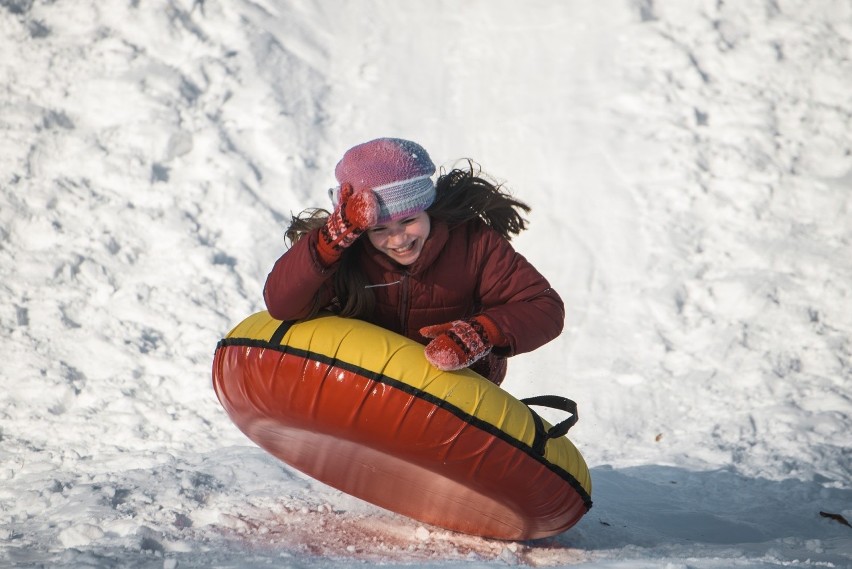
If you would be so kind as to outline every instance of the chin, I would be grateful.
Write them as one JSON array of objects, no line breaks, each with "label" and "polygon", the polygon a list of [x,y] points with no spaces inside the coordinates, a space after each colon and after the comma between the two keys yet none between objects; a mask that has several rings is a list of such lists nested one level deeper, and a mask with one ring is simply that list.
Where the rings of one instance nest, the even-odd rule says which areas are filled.
[{"label": "chin", "polygon": [[397,263],[408,266],[412,264],[419,258],[419,254],[414,256],[406,256],[402,258],[397,256],[391,256]]}]

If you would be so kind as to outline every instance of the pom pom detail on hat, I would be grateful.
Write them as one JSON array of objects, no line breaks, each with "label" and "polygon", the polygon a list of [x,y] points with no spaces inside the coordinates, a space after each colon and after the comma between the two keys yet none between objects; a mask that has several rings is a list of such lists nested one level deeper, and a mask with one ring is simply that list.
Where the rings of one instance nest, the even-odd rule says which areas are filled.
[{"label": "pom pom detail on hat", "polygon": [[355,191],[371,190],[376,194],[380,209],[378,219],[379,224],[401,219],[425,210],[435,201],[435,186],[431,178],[436,169],[426,150],[416,142],[395,138],[379,138],[353,147],[348,150],[335,168],[335,175],[339,184],[351,184]]}]

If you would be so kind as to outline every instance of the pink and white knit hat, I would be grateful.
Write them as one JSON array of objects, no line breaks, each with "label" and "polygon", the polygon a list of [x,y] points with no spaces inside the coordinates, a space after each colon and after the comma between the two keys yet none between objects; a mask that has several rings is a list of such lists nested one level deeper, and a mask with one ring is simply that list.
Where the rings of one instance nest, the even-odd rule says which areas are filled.
[{"label": "pink and white knit hat", "polygon": [[418,144],[411,141],[394,138],[380,138],[353,147],[347,151],[335,168],[335,176],[340,184],[351,184],[355,192],[366,189],[372,190],[377,196],[380,208],[378,220],[380,224],[398,220],[425,210],[435,201],[435,186],[431,178],[435,171],[435,167],[425,149]]}]

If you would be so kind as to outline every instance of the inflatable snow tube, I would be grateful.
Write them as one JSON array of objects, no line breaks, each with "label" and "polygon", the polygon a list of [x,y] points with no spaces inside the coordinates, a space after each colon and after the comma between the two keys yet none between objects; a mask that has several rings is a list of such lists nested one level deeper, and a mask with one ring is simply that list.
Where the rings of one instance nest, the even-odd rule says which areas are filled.
[{"label": "inflatable snow tube", "polygon": [[591,506],[591,479],[583,457],[564,434],[577,416],[552,427],[528,406],[552,403],[547,397],[521,401],[472,371],[441,372],[425,361],[422,345],[369,323],[327,315],[294,323],[281,322],[260,311],[240,323],[216,347],[212,379],[217,396],[232,421],[253,442],[287,464],[328,485],[389,510],[443,528],[484,537],[512,540],[536,539],[556,535],[575,525]]}]

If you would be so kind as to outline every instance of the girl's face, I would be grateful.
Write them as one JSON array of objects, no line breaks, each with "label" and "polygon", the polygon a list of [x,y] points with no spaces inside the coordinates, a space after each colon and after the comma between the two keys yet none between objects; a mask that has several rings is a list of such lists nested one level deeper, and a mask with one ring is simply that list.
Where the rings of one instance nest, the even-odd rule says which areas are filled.
[{"label": "girl's face", "polygon": [[418,259],[426,239],[429,235],[431,226],[430,219],[427,213],[423,211],[403,219],[375,226],[367,231],[367,237],[374,247],[401,265],[410,265]]}]

